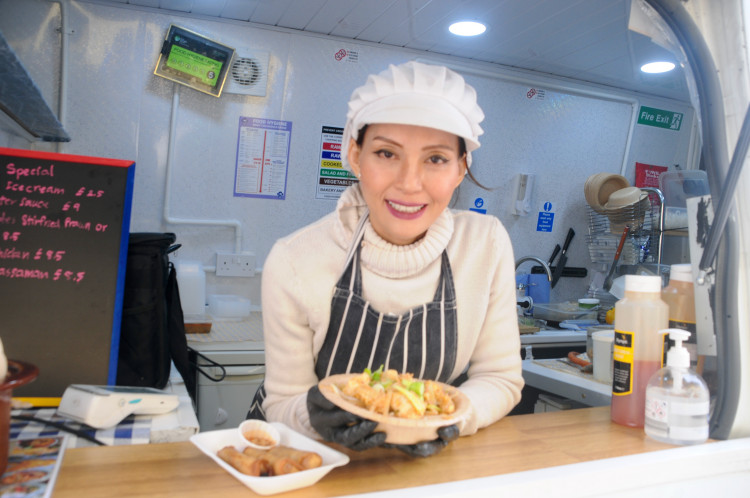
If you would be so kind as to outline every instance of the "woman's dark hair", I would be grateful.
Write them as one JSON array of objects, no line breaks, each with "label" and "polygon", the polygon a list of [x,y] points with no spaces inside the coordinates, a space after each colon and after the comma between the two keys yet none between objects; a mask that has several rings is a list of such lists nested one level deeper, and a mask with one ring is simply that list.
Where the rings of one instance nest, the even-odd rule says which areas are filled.
[{"label": "woman's dark hair", "polygon": [[[359,131],[356,141],[356,144],[361,148],[363,145],[365,133],[369,125],[365,124]],[[465,138],[458,136],[459,144],[458,152],[460,157],[464,156],[467,152]],[[470,168],[467,167],[466,172],[470,180],[476,185],[481,188],[485,190],[490,190],[489,188],[483,185],[475,178],[471,172]]]}]

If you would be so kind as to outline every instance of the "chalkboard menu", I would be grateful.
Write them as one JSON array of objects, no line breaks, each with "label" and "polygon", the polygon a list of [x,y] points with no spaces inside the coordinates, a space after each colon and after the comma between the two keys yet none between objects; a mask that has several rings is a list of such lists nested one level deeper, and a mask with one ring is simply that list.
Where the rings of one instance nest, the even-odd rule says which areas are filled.
[{"label": "chalkboard menu", "polygon": [[135,162],[23,150],[0,148],[0,333],[8,358],[32,363],[39,367],[39,377],[33,382],[14,391],[14,396],[61,396],[67,386],[73,383],[94,384],[115,384]]}]

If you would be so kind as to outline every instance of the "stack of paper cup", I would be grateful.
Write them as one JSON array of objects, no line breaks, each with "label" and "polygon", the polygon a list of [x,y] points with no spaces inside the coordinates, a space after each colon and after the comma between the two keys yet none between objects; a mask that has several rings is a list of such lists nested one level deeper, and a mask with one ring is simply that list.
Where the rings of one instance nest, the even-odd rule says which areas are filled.
[{"label": "stack of paper cup", "polygon": [[593,332],[592,336],[593,342],[593,376],[598,381],[611,384],[613,375],[613,356],[614,334],[614,329],[609,330],[604,330]]}]

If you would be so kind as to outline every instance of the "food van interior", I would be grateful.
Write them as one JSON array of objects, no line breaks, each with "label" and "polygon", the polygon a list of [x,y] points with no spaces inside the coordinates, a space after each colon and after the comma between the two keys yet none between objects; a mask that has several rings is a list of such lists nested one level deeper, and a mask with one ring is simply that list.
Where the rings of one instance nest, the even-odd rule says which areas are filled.
[{"label": "food van interior", "polygon": [[[413,58],[446,64],[464,73],[486,99],[486,133],[475,174],[493,188],[489,192],[463,185],[455,207],[483,210],[502,219],[513,239],[516,256],[529,254],[544,260],[572,226],[579,234],[567,253],[567,271],[552,291],[551,302],[589,295],[606,299],[606,289],[590,286],[598,275],[603,283],[614,253],[593,254],[592,244],[603,224],[584,202],[582,185],[589,175],[603,171],[634,177],[635,162],[650,160],[672,170],[705,171],[714,207],[721,206],[721,229],[711,230],[710,252],[717,257],[699,264],[713,300],[707,304],[716,335],[712,372],[712,437],[729,438],[739,408],[741,357],[737,294],[740,234],[731,199],[723,195],[727,178],[738,173],[745,156],[739,151],[730,166],[722,94],[709,50],[682,2],[675,0],[579,0],[568,2],[471,2],[477,13],[489,17],[487,36],[474,44],[442,34],[445,21],[459,11],[454,2],[377,2],[303,1],[219,2],[120,0],[4,1],[0,5],[9,15],[0,20],[1,60],[21,60],[32,82],[0,91],[1,145],[21,146],[29,142],[71,140],[50,146],[59,151],[139,158],[132,231],[175,227],[184,246],[178,257],[201,260],[208,275],[207,286],[223,294],[241,294],[259,303],[260,270],[247,278],[220,277],[213,259],[218,251],[253,252],[261,262],[275,239],[329,211],[333,198],[300,190],[318,180],[309,173],[290,171],[287,186],[293,193],[282,202],[254,199],[236,189],[230,198],[236,154],[237,116],[264,116],[295,122],[291,158],[302,166],[315,157],[320,125],[341,125],[345,100],[355,81],[390,61]],[[143,67],[155,65],[167,28],[174,22],[236,51],[269,50],[270,62],[258,68],[267,78],[267,96],[261,98],[226,92],[218,100],[143,73]],[[669,232],[663,229],[663,213],[648,212],[645,223],[629,237],[630,250],[644,249],[647,240],[652,258],[627,257],[616,265],[616,275],[646,271],[666,276],[669,263],[696,262],[688,251],[687,230]],[[671,108],[681,119],[676,131],[654,128],[639,121],[640,106]],[[531,216],[509,203],[516,173],[533,174]],[[25,115],[10,104],[31,95],[44,95],[58,115]],[[642,61],[665,59],[677,64],[672,72],[656,76],[639,71]],[[51,49],[21,43],[28,29],[39,30]],[[98,121],[93,112],[105,107],[112,116],[120,112],[122,122]],[[106,94],[115,80],[132,89],[114,100]],[[85,119],[67,107],[69,100],[84,104],[92,117]],[[534,351],[552,358],[570,350],[568,345]],[[108,65],[83,56],[96,45]],[[38,119],[48,120],[57,137],[40,133]],[[189,143],[198,134],[206,137],[202,151]],[[111,19],[120,16],[141,27],[129,28]],[[6,20],[15,14],[26,16],[16,27]],[[222,162],[229,164],[220,175],[216,167]],[[222,76],[233,77],[222,63]],[[109,26],[116,35],[101,36]],[[243,241],[243,229],[254,234]]]}]

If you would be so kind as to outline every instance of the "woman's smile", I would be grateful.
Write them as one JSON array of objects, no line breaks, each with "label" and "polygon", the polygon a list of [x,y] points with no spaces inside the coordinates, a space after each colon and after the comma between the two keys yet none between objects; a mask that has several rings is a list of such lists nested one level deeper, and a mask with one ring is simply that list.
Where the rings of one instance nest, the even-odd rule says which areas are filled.
[{"label": "woman's smile", "polygon": [[418,217],[421,215],[426,204],[412,204],[400,203],[396,201],[387,200],[386,203],[389,208],[392,212],[394,216],[404,219],[413,219]]}]

